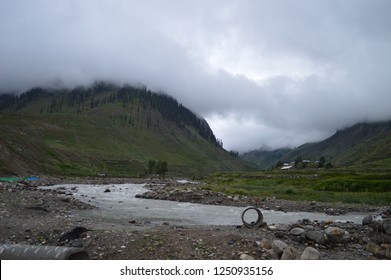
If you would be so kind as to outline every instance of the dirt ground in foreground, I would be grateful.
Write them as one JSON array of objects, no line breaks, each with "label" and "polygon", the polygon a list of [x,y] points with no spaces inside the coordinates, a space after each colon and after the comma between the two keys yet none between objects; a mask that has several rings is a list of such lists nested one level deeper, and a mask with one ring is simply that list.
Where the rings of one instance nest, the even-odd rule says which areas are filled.
[{"label": "dirt ground in foreground", "polygon": [[[89,253],[92,259],[218,259],[277,259],[281,258],[272,248],[274,240],[280,240],[292,248],[295,258],[299,258],[303,251],[309,246],[317,249],[321,259],[371,259],[386,258],[390,248],[387,242],[377,242],[383,252],[379,253],[369,247],[372,243],[369,237],[372,231],[370,226],[350,224],[336,224],[313,221],[299,221],[293,225],[264,225],[259,228],[247,228],[241,225],[231,226],[179,226],[166,223],[155,225],[135,220],[130,217],[127,225],[119,225],[109,221],[104,226],[100,225],[103,221],[88,219],[76,219],[72,214],[73,209],[87,211],[93,207],[79,202],[71,196],[54,191],[42,191],[33,186],[12,183],[0,183],[0,244],[20,244],[74,246],[83,246]],[[257,200],[260,206],[278,210],[295,211],[325,211],[330,208],[335,212],[343,213],[356,211],[381,213],[384,208],[354,205],[325,204],[272,200]],[[293,228],[300,228],[307,230],[324,229],[331,226],[339,227],[349,234],[349,240],[339,243],[319,243],[291,234]],[[70,242],[59,244],[58,240],[62,234],[79,226],[90,230]],[[239,198],[218,195],[218,204],[241,206],[244,202]],[[204,192],[193,186],[185,186],[192,189],[193,193],[201,192],[206,203],[215,203],[215,194]],[[173,192],[184,186],[167,186],[168,191],[171,187],[172,200],[178,200],[181,191]],[[105,179],[93,183],[128,183],[141,181],[111,180]],[[61,180],[43,181],[39,184],[57,183]],[[192,201],[190,195],[187,201]],[[92,183],[84,181],[79,183]]]}]

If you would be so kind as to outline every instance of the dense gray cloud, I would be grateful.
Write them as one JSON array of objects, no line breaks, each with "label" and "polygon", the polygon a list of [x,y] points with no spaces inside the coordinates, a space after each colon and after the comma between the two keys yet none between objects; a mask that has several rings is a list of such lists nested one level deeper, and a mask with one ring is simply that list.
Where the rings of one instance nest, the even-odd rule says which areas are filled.
[{"label": "dense gray cloud", "polygon": [[90,83],[98,78],[123,83],[142,83],[154,90],[171,94],[186,106],[207,119],[218,138],[222,139],[226,148],[244,151],[265,145],[273,148],[298,145],[310,141],[316,141],[328,136],[336,130],[361,121],[391,119],[391,81],[389,77],[391,68],[391,34],[388,29],[391,24],[391,0],[341,0],[319,1],[307,0],[241,1],[237,0],[195,1],[168,1],[48,0],[1,0],[0,8],[0,91],[22,91],[34,86],[71,86]]}]

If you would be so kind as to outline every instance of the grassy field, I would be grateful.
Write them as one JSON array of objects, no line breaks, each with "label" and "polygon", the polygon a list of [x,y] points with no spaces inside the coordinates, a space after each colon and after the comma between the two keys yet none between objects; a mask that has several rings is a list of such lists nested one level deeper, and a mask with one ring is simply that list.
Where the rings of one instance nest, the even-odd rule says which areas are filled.
[{"label": "grassy field", "polygon": [[361,173],[350,171],[329,171],[307,170],[306,171],[272,172],[242,173],[220,173],[212,175],[207,178],[207,189],[235,195],[249,195],[261,197],[277,197],[281,199],[328,202],[354,203],[374,205],[391,205],[391,173]]}]

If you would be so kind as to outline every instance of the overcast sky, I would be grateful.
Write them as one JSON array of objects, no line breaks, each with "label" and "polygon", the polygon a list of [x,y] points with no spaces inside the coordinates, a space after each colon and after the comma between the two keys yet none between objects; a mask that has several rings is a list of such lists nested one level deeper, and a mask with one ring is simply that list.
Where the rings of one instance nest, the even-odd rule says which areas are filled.
[{"label": "overcast sky", "polygon": [[109,80],[121,83],[142,83],[152,90],[166,92],[207,120],[218,138],[222,139],[225,149],[245,151],[263,146],[274,148],[286,146],[297,146],[306,142],[318,141],[333,134],[336,130],[358,122],[391,119],[391,1],[383,0],[210,0],[181,1],[77,0],[0,0],[0,91],[22,91],[34,86],[72,86],[89,83],[98,79]]}]

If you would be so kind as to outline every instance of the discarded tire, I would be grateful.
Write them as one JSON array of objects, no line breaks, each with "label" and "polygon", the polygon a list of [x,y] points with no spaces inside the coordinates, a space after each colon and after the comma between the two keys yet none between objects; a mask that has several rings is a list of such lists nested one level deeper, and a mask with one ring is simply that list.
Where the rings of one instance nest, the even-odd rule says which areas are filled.
[{"label": "discarded tire", "polygon": [[82,248],[67,247],[51,246],[40,246],[19,244],[13,245],[9,245],[5,244],[0,246],[0,259],[3,260],[87,260],[91,259],[90,256],[86,250]]},{"label": "discarded tire", "polygon": [[[263,215],[261,211],[258,208],[254,207],[247,207],[242,213],[241,218],[244,225],[245,226],[251,228],[256,228],[260,227],[263,223]],[[249,222],[245,220],[245,214],[249,211],[255,211],[257,215],[257,217],[256,221]]]}]

